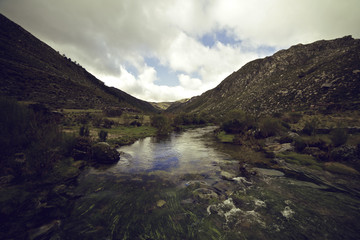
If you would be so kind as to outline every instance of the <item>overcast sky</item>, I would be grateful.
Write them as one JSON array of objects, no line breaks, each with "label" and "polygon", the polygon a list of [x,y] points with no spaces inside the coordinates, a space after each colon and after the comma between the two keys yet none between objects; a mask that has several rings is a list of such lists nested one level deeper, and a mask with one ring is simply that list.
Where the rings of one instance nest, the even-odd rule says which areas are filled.
[{"label": "overcast sky", "polygon": [[351,35],[355,38],[360,38],[360,0],[101,0],[0,0],[0,12],[57,50],[79,63],[107,85],[116,87],[138,98],[149,101],[173,101],[198,95],[216,86],[227,76],[248,62],[257,58],[271,55],[277,51],[299,43],[308,43],[322,39],[331,39]]}]

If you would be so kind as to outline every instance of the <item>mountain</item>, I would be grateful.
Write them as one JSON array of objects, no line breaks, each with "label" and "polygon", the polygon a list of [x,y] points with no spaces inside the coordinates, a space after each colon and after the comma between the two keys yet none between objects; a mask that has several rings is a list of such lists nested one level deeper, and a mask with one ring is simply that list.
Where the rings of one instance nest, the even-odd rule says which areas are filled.
[{"label": "mountain", "polygon": [[267,115],[277,112],[296,110],[303,110],[312,108],[319,109],[336,110],[359,109],[360,103],[360,39],[353,39],[350,35],[336,40],[323,40],[305,45],[299,44],[286,50],[282,50],[269,57],[252,61],[248,63],[222,81],[217,87],[204,93],[200,96],[194,97],[185,103],[171,106],[166,110],[169,112],[175,112],[222,114],[234,109],[240,109],[256,115]]},{"label": "mountain", "polygon": [[189,100],[190,99],[183,99],[173,102],[151,102],[152,105],[159,110],[162,111],[167,109],[171,106],[173,106],[173,107],[177,105],[185,102]]},{"label": "mountain", "polygon": [[62,55],[4,16],[0,14],[0,95],[14,97],[20,101],[26,101],[42,103],[55,108],[94,108],[101,109],[105,107],[113,107],[128,108],[139,111],[150,112],[158,111],[149,103],[138,99],[120,90],[105,86],[103,82],[99,80],[88,72],[78,64],[72,61],[64,55]]}]

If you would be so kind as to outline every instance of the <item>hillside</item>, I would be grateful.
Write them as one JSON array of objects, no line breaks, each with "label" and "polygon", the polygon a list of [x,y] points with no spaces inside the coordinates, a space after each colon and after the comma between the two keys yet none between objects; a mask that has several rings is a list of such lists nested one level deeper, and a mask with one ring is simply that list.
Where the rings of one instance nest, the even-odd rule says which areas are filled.
[{"label": "hillside", "polygon": [[157,111],[150,103],[140,100],[120,90],[105,86],[104,83],[89,73],[82,67],[65,56],[62,55],[4,16],[0,14],[0,95],[14,97],[18,100],[43,103],[55,108],[94,108],[115,107],[128,108],[140,111],[152,112]]},{"label": "hillside", "polygon": [[321,109],[329,111],[336,110],[359,109],[360,101],[360,39],[353,39],[350,35],[342,38],[333,40],[323,40],[305,45],[299,44],[288,49],[279,51],[272,56],[250,62],[223,80],[217,87],[189,100],[185,103],[170,106],[167,111],[172,112],[184,112],[222,114],[234,109],[240,109],[256,115],[266,115],[274,113],[295,110],[305,110],[310,108]]}]

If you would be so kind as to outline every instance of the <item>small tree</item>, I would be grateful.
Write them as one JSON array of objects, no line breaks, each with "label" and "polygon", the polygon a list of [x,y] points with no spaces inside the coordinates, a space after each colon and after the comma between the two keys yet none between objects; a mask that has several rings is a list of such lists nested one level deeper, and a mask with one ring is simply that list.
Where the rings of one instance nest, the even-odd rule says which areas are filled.
[{"label": "small tree", "polygon": [[279,120],[274,118],[265,118],[261,120],[259,124],[259,128],[261,136],[266,138],[267,137],[275,136],[281,132],[282,128],[281,124]]},{"label": "small tree", "polygon": [[83,137],[89,137],[90,133],[88,126],[81,126],[79,131],[79,135]]},{"label": "small tree", "polygon": [[171,127],[169,119],[163,115],[159,115],[161,114],[157,115],[153,115],[151,118],[151,125],[156,128],[157,128],[157,132],[159,135],[163,135],[167,134],[171,131]]},{"label": "small tree", "polygon": [[101,130],[98,135],[99,136],[99,140],[102,142],[106,142],[108,134],[109,133],[103,130]]},{"label": "small tree", "polygon": [[302,131],[304,133],[311,136],[316,134],[316,130],[318,127],[320,123],[319,119],[315,117],[313,118],[311,120],[307,121],[306,122],[304,127]]}]

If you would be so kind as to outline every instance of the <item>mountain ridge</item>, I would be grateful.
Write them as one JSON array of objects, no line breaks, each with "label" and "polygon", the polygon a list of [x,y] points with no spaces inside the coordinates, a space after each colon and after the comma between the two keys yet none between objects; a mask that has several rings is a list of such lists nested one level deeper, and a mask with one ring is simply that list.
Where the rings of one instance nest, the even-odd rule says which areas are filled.
[{"label": "mountain ridge", "polygon": [[212,113],[223,114],[234,109],[240,109],[255,115],[268,115],[278,112],[301,110],[312,108],[338,108],[342,109],[359,108],[360,90],[360,39],[353,39],[350,35],[345,37],[332,40],[321,40],[307,45],[299,44],[295,45],[286,50],[280,50],[271,56],[249,62],[223,80],[217,87],[191,99],[185,103],[171,106],[166,110],[173,113],[184,112],[212,114]]},{"label": "mountain ridge", "polygon": [[43,103],[55,108],[96,108],[101,109],[105,107],[111,107],[130,108],[139,111],[150,112],[154,112],[158,111],[150,103],[136,98],[118,89],[106,86],[104,83],[88,72],[78,64],[55,50],[9,19],[0,13],[0,95],[13,97],[20,101],[27,101]]}]

